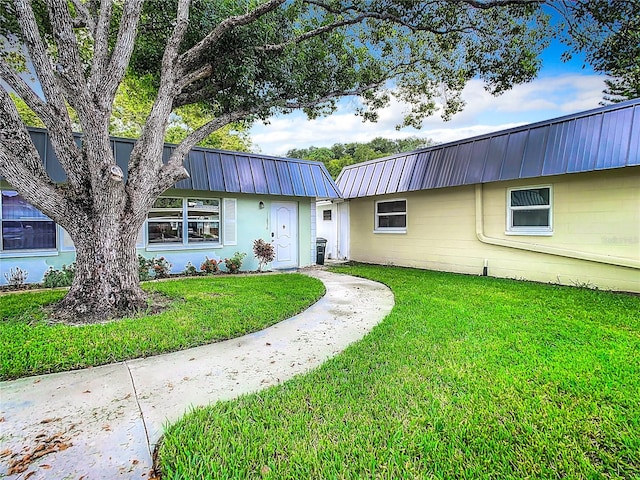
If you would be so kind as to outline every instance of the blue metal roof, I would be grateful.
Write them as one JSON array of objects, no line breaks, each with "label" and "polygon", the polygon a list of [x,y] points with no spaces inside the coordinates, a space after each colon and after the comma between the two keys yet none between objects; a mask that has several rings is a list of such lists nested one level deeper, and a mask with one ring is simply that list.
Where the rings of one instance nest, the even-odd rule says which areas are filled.
[{"label": "blue metal roof", "polygon": [[[196,147],[189,152],[184,164],[191,177],[177,183],[174,188],[183,189],[233,193],[264,194],[330,199],[341,198],[338,188],[323,164],[319,162],[267,156],[258,154],[217,150],[200,147]],[[45,165],[47,171],[54,181],[61,182],[66,179],[66,175],[59,163],[51,144],[46,130],[37,128],[28,128],[30,135]],[[112,138],[111,142],[116,162],[126,174],[128,161],[135,143],[134,139]],[[167,161],[176,145],[164,144],[163,161]],[[77,134],[77,141],[81,142],[81,136]]]},{"label": "blue metal roof", "polygon": [[640,98],[631,101],[559,118],[427,148],[345,167],[336,181],[345,199],[463,185],[609,169],[640,165]]}]

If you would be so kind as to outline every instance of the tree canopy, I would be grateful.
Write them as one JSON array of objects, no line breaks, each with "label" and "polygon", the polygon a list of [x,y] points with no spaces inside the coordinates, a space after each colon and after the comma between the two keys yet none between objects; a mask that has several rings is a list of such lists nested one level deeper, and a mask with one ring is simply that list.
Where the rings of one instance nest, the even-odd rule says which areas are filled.
[{"label": "tree canopy", "polygon": [[364,143],[354,142],[345,144],[335,143],[331,148],[311,146],[307,148],[300,148],[292,149],[287,152],[288,157],[319,161],[323,163],[335,180],[343,167],[350,165],[391,155],[423,148],[434,144],[433,140],[414,136],[403,139],[388,139],[381,137],[375,138],[369,142]]},{"label": "tree canopy", "polygon": [[640,97],[640,0],[572,0],[550,2],[551,6],[557,9],[561,14],[567,27],[567,34],[562,37],[571,50],[565,53],[565,59],[576,53],[584,53],[586,60],[596,72],[604,73],[610,77],[605,82],[604,101],[613,103]]}]

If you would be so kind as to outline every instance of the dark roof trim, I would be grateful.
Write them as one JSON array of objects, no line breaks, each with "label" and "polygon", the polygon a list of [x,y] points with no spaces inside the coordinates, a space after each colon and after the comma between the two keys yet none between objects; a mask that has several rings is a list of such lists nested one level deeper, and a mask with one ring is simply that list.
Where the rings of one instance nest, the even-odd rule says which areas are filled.
[{"label": "dark roof trim", "polygon": [[[191,177],[177,183],[173,188],[180,189],[233,193],[242,193],[264,195],[277,195],[329,199],[341,198],[338,188],[323,164],[319,162],[270,156],[259,154],[218,150],[195,146],[188,154],[184,164]],[[48,173],[55,182],[63,182],[67,176],[58,161],[45,129],[28,127],[28,131],[44,163]],[[111,143],[116,161],[126,175],[128,162],[136,140],[134,139],[111,137]],[[162,160],[167,161],[176,145],[165,143]],[[81,134],[76,134],[77,143],[81,141]]]},{"label": "dark roof trim", "polygon": [[336,181],[345,199],[480,183],[573,173],[640,165],[640,98],[618,104],[506,130],[487,134],[345,167]]}]

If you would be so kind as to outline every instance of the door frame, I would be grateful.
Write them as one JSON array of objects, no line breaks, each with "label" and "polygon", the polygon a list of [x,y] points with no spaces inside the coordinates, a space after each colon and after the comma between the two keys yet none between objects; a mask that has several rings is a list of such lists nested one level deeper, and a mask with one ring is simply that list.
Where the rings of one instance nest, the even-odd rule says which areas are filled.
[{"label": "door frame", "polygon": [[[278,269],[295,268],[299,267],[299,233],[298,202],[278,201],[271,203],[270,221],[271,233],[271,240],[274,245],[274,249],[275,257],[271,264],[274,269]],[[278,261],[278,248],[275,244],[276,240],[275,234],[276,228],[277,213],[280,208],[285,208],[291,212],[290,218],[292,223],[289,227],[290,232],[291,244],[293,251],[290,259],[282,261]]]}]

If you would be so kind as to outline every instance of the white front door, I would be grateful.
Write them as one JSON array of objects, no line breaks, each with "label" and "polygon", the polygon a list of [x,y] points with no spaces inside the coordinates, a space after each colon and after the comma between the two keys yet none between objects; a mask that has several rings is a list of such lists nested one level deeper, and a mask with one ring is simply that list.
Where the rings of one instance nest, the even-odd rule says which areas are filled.
[{"label": "white front door", "polygon": [[298,267],[297,234],[298,227],[297,208],[297,203],[289,202],[273,202],[271,208],[271,235],[276,257],[272,263],[272,268],[293,268]]}]

